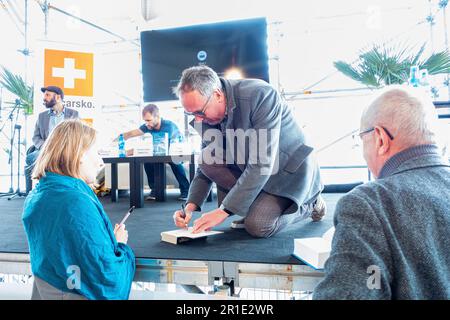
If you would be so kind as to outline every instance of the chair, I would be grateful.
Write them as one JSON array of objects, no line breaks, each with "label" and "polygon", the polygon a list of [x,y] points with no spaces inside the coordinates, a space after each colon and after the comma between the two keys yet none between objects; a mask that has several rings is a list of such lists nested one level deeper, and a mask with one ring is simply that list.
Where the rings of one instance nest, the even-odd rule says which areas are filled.
[{"label": "chair", "polygon": [[[32,189],[32,184],[31,171],[34,165],[34,164],[32,165],[25,165],[24,171],[25,173],[26,191],[26,193],[30,192]],[[29,147],[26,152],[26,155],[28,155],[33,152],[36,151],[36,147],[33,145]]]}]

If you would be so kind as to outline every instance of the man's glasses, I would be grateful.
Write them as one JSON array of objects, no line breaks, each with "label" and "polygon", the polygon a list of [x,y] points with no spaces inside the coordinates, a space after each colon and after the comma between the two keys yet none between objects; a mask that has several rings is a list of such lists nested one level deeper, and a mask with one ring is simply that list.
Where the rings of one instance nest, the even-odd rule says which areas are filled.
[{"label": "man's glasses", "polygon": [[184,111],[185,115],[191,116],[195,116],[206,117],[206,116],[205,112],[208,106],[208,104],[212,96],[212,94],[210,94],[208,98],[202,108],[201,111],[197,111],[191,112]]},{"label": "man's glasses", "polygon": [[[352,136],[354,141],[359,145],[359,142],[362,141],[362,136],[371,132],[375,130],[375,127],[371,127],[371,128],[364,130]],[[390,140],[394,140],[394,138],[393,136],[385,127],[381,126],[381,127],[386,133],[390,139]]]}]

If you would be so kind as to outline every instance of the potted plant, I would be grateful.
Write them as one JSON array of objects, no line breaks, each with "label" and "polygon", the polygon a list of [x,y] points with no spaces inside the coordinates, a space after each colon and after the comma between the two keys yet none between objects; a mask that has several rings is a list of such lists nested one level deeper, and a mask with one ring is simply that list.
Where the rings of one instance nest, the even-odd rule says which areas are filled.
[{"label": "potted plant", "polygon": [[411,66],[415,65],[422,69],[427,69],[429,75],[444,74],[450,73],[450,54],[446,51],[434,53],[425,59],[421,59],[425,48],[425,43],[416,54],[411,54],[410,48],[403,48],[392,46],[386,46],[374,45],[370,50],[361,51],[357,60],[352,63],[341,61],[334,62],[334,66],[345,75],[371,88],[379,88],[393,84],[402,84],[408,81]]},{"label": "potted plant", "polygon": [[[33,113],[33,97],[34,91],[33,86],[28,86],[25,82],[21,76],[13,74],[13,73],[4,67],[2,67],[2,71],[0,75],[0,83],[3,87],[16,96],[19,100],[20,106],[24,111],[27,116]],[[5,102],[8,104],[15,104],[15,102]]]}]

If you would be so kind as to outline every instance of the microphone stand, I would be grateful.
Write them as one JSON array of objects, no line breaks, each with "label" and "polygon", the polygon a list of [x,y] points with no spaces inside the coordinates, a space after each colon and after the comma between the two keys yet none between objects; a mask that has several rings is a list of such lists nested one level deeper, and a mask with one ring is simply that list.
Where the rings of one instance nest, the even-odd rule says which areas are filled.
[{"label": "microphone stand", "polygon": [[[17,122],[21,104],[19,99],[15,99],[15,105],[11,111],[8,118],[11,124],[11,134],[9,156],[9,160],[8,162],[10,166],[10,187],[9,192],[5,193],[0,193],[0,197],[8,196],[8,201],[16,197],[23,197],[27,194],[20,192],[20,156],[21,134],[20,136],[21,125],[18,125]],[[13,167],[13,154],[15,135],[16,129],[18,132],[18,140],[17,153],[18,157],[17,168],[17,187],[16,191],[13,191],[13,174],[14,176]],[[17,111],[15,120],[15,124],[13,127],[13,119],[15,111]],[[4,125],[0,131],[0,132],[4,129]]]}]

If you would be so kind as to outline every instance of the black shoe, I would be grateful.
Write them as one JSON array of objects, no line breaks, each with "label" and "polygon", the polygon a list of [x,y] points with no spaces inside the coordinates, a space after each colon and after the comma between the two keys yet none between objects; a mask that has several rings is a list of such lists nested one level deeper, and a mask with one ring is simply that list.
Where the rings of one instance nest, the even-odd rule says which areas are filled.
[{"label": "black shoe", "polygon": [[241,218],[243,219],[236,220],[231,223],[231,228],[234,229],[244,229],[245,227],[245,218]]}]

